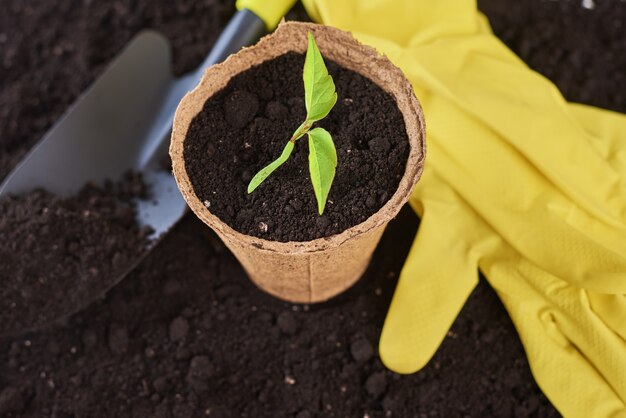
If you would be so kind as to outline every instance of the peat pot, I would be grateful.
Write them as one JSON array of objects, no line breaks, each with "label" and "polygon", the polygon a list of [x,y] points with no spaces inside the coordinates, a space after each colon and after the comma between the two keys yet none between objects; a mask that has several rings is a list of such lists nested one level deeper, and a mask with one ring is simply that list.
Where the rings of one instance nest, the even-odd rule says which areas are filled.
[{"label": "peat pot", "polygon": [[[422,172],[425,155],[425,129],[422,111],[409,82],[399,69],[372,48],[361,44],[348,33],[332,27],[300,22],[283,22],[274,33],[263,38],[255,45],[230,56],[226,61],[208,68],[198,86],[184,97],[177,110],[174,121],[170,149],[174,173],[178,186],[191,209],[204,223],[214,230],[241,263],[251,279],[258,287],[281,299],[298,303],[312,303],[324,301],[344,291],[356,282],[366,269],[376,246],[386,226],[407,201]],[[308,30],[313,34],[324,58],[367,77],[386,92],[394,99],[403,117],[410,148],[405,171],[396,191],[380,209],[364,221],[337,234],[304,242],[286,242],[272,241],[238,232],[218,218],[196,195],[188,174],[183,150],[186,136],[192,120],[201,112],[206,101],[226,86],[234,76],[256,65],[291,51],[306,53]]]}]

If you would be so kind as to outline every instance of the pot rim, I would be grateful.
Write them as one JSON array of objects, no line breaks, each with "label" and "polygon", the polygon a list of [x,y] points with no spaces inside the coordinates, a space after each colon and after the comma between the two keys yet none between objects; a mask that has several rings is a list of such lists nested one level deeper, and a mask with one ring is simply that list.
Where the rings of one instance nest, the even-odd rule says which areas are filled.
[{"label": "pot rim", "polygon": [[[325,251],[335,248],[347,241],[387,224],[408,200],[423,170],[425,154],[425,126],[422,109],[409,81],[397,67],[373,48],[362,44],[349,33],[333,27],[309,23],[283,21],[272,34],[266,35],[255,45],[242,49],[222,62],[206,69],[199,84],[181,100],[175,114],[170,147],[174,175],[179,188],[192,211],[208,226],[231,239],[248,243],[262,251],[290,254],[307,254]],[[190,123],[202,109],[207,99],[226,86],[232,78],[253,66],[272,59],[291,51],[306,52],[308,31],[312,32],[323,55],[343,66],[358,72],[372,81],[392,96],[403,116],[410,149],[404,174],[395,192],[383,207],[362,222],[337,234],[308,241],[272,241],[238,232],[224,222],[204,205],[195,193],[185,167],[184,152],[184,142]],[[373,71],[384,81],[383,85],[371,76]],[[365,66],[368,71],[364,73],[363,68],[352,68]],[[238,70],[231,71],[232,66]]]}]

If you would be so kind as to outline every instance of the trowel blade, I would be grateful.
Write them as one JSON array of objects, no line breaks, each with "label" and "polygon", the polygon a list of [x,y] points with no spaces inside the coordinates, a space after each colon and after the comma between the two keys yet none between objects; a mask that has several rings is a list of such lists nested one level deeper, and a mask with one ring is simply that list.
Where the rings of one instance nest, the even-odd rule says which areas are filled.
[{"label": "trowel blade", "polygon": [[186,207],[171,175],[159,165],[159,159],[166,155],[167,141],[158,141],[161,149],[152,149],[150,142],[154,142],[155,130],[163,130],[162,135],[168,135],[171,124],[171,117],[164,121],[161,115],[174,113],[168,107],[174,107],[191,86],[181,86],[185,79],[177,80],[172,76],[170,65],[171,51],[168,41],[161,35],[152,31],[144,31],[136,36],[107,69],[50,130],[8,177],[0,187],[0,195],[27,193],[36,188],[42,188],[59,195],[65,196],[74,194],[88,181],[100,182],[106,179],[119,179],[129,168],[141,172],[152,191],[152,201],[159,204],[139,202],[138,223],[153,227],[156,236],[166,231],[185,213]]},{"label": "trowel blade", "polygon": [[[184,215],[187,207],[170,172],[161,162],[167,155],[168,140],[162,140],[170,134],[173,111],[182,97],[196,82],[189,77],[174,79],[170,67],[171,53],[168,41],[156,32],[147,31],[138,34],[105,71],[38,143],[0,187],[0,195],[27,193],[39,187],[65,197],[75,194],[89,181],[101,182],[106,179],[119,180],[130,169],[141,172],[150,190],[150,198],[145,201],[137,200],[138,224],[150,226],[154,231],[151,246]],[[122,279],[144,257],[140,257],[122,271],[90,288],[82,306],[67,306],[61,318],[82,309]],[[34,322],[31,328],[15,329],[8,323],[0,327],[0,336],[31,330],[47,324]]]}]

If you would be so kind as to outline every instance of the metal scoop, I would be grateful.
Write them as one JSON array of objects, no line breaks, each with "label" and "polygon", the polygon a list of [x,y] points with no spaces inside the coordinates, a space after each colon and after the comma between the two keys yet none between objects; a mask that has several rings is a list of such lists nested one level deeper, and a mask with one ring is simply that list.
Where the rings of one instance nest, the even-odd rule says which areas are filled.
[{"label": "metal scoop", "polygon": [[[62,196],[76,194],[86,182],[120,179],[127,170],[140,171],[151,192],[150,201],[138,201],[138,222],[155,230],[151,247],[184,215],[187,207],[170,172],[162,168],[162,159],[166,157],[174,114],[179,102],[185,94],[197,85],[206,67],[219,62],[243,47],[255,43],[294,4],[294,0],[238,1],[239,10],[232,18],[208,56],[198,69],[180,78],[174,78],[170,69],[171,55],[170,45],[165,37],[153,31],[144,31],[137,35],[108,68],[48,132],[17,167],[9,175],[0,187],[0,196],[27,193],[39,187]],[[89,297],[82,299],[80,306],[66,306],[53,320],[78,311],[100,296],[124,277],[134,265],[116,277],[105,280],[91,291]],[[0,336],[33,328],[4,323],[0,327]],[[37,322],[32,324],[35,328],[46,324]]]}]

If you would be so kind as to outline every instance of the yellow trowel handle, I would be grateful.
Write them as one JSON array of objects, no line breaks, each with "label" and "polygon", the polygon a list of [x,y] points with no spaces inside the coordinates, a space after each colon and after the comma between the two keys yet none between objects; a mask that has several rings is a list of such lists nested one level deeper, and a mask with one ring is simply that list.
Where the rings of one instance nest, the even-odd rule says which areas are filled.
[{"label": "yellow trowel handle", "polygon": [[292,8],[296,1],[297,0],[237,0],[236,5],[237,9],[240,10],[247,9],[251,11],[260,18],[262,19],[265,24],[268,31],[270,31],[274,29],[285,14]]}]

